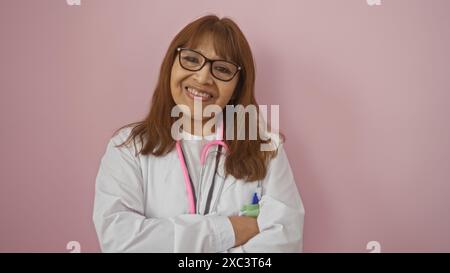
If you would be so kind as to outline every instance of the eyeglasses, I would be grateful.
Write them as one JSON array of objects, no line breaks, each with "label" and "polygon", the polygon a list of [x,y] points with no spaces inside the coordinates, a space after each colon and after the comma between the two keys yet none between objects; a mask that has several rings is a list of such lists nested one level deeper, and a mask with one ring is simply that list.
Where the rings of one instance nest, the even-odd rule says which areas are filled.
[{"label": "eyeglasses", "polygon": [[196,51],[191,49],[178,47],[177,50],[179,53],[179,62],[182,67],[187,70],[192,71],[198,71],[202,69],[206,63],[211,63],[210,67],[210,71],[213,76],[218,79],[222,81],[231,81],[235,76],[242,68],[234,63],[224,60],[213,60],[209,59],[200,53]]}]

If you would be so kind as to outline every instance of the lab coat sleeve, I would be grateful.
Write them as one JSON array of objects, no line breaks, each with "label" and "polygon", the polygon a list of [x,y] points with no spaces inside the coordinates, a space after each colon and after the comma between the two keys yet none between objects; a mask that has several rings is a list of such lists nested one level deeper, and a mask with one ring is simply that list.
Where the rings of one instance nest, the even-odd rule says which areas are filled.
[{"label": "lab coat sleeve", "polygon": [[103,252],[216,252],[225,251],[233,246],[235,242],[233,227],[227,216],[209,216],[185,214],[170,218],[147,218],[144,214],[144,201],[142,173],[138,158],[127,147],[115,148],[116,144],[122,143],[123,138],[113,137],[109,142],[105,153],[102,158],[96,181],[93,220],[101,248]]},{"label": "lab coat sleeve", "polygon": [[302,252],[303,244],[303,229],[305,210],[294,179],[290,165],[282,145],[279,146],[277,156],[271,160],[266,178],[263,181],[263,195],[260,201],[260,212],[257,218],[260,233],[255,236],[243,245],[235,248],[231,248],[228,252]]}]

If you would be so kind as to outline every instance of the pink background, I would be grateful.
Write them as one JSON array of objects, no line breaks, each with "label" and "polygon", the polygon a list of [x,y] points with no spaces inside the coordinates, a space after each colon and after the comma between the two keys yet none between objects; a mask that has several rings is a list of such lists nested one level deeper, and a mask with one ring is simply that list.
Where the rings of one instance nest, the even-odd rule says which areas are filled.
[{"label": "pink background", "polygon": [[281,129],[287,137],[287,152],[306,208],[304,246],[305,252],[368,252],[365,245],[370,241],[379,241],[382,252],[450,252],[450,128],[449,124],[450,108],[450,31],[450,0],[382,0],[382,6],[368,6],[365,0],[334,0],[272,1],[250,0],[207,1],[81,0],[81,6],[68,6],[65,0],[0,0],[0,126],[1,163],[0,168],[0,251],[66,252],[67,241],[80,241],[82,252],[97,252],[99,247],[92,221],[92,213],[95,177],[108,140],[116,127],[141,118],[146,113],[162,58],[172,37],[188,22],[209,12],[234,18],[246,35],[252,47],[257,62],[257,96],[260,104],[280,104]]}]

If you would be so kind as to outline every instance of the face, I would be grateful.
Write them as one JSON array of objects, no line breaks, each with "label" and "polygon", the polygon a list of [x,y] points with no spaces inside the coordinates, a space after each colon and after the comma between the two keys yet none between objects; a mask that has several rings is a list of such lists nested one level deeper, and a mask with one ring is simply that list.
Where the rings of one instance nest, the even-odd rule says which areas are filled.
[{"label": "face", "polygon": [[[197,100],[196,103],[201,102],[203,110],[208,105],[214,104],[223,109],[230,100],[233,94],[239,78],[239,71],[231,81],[223,81],[216,78],[210,73],[210,69],[211,63],[207,63],[198,71],[190,71],[181,67],[178,56],[178,54],[172,66],[170,84],[172,97],[177,105],[187,105],[192,113],[194,113],[194,100]],[[199,52],[208,58],[214,60],[221,59],[225,59],[224,56],[218,56],[215,51],[213,41],[210,37],[206,37],[196,48],[192,48],[192,49]],[[194,117],[191,114],[190,117],[196,120],[205,118],[199,117]]]}]

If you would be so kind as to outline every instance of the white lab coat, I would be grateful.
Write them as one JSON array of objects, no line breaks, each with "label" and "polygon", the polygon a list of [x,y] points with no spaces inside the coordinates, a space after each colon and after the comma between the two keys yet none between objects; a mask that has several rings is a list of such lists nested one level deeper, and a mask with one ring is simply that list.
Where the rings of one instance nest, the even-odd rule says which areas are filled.
[{"label": "white lab coat", "polygon": [[[260,233],[241,246],[233,248],[235,241],[234,232],[228,216],[239,215],[242,206],[250,203],[258,183],[238,180],[230,175],[225,178],[223,188],[219,198],[217,185],[213,200],[218,200],[217,210],[207,215],[195,214],[188,214],[188,200],[181,166],[175,149],[163,157],[135,155],[135,150],[141,147],[132,145],[128,147],[115,148],[114,146],[123,142],[132,130],[127,127],[110,139],[100,165],[96,181],[93,219],[102,251],[107,252],[302,252],[304,208],[294,180],[290,166],[282,145],[279,146],[277,156],[271,160],[266,177],[261,182],[263,191],[260,203],[260,211],[257,221]],[[219,173],[223,171],[223,159],[219,165]],[[206,192],[207,188],[203,187],[195,193]]]}]

